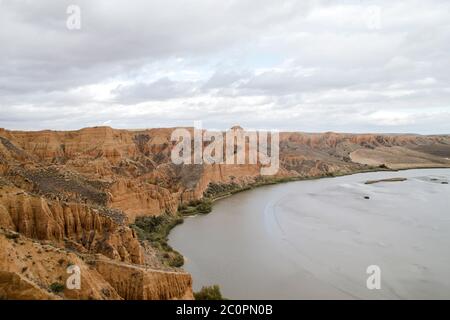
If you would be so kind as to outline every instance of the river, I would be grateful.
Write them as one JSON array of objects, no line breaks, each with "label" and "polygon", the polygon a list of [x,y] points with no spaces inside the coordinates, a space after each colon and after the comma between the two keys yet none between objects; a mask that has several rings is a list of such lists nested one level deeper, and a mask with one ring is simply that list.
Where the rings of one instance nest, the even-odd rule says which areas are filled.
[{"label": "river", "polygon": [[[377,172],[356,174],[347,176],[303,181],[267,186],[244,192],[216,201],[210,214],[186,218],[184,223],[173,229],[169,236],[169,244],[185,256],[185,270],[192,273],[195,291],[206,285],[219,284],[224,296],[231,299],[405,299],[450,298],[450,185],[450,169],[418,169],[395,172]],[[368,277],[367,268],[373,264],[379,267],[381,288],[369,290],[366,283]],[[404,177],[406,181],[365,184],[365,181],[389,178]]]}]

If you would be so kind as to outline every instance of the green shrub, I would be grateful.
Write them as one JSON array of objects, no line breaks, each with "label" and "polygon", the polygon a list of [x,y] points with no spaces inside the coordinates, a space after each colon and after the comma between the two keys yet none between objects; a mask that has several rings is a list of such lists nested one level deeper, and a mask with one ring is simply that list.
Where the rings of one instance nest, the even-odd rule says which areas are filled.
[{"label": "green shrub", "polygon": [[176,251],[174,249],[169,255],[166,261],[169,266],[176,267],[182,267],[184,264],[184,257]]},{"label": "green shrub", "polygon": [[194,293],[194,296],[196,300],[226,300],[222,295],[220,291],[220,289],[218,285],[215,285],[211,286],[206,286],[202,287],[200,291]]},{"label": "green shrub", "polygon": [[54,293],[62,293],[60,292],[64,291],[65,287],[63,284],[56,282],[55,282],[50,285],[50,290]]},{"label": "green shrub", "polygon": [[198,212],[198,213],[205,214],[210,213],[212,210],[212,203],[209,201],[205,201],[198,205],[196,208]]},{"label": "green shrub", "polygon": [[130,226],[135,230],[137,235],[140,240],[148,240],[158,252],[158,256],[161,262],[170,267],[180,267],[184,264],[184,260],[183,256],[172,248],[167,242],[170,230],[177,225],[183,223],[183,218],[178,215],[163,214],[159,216],[144,217],[140,217],[136,219],[134,224]]},{"label": "green shrub", "polygon": [[6,234],[6,238],[9,239],[18,239],[20,237],[19,234],[15,233],[10,233],[12,234]]},{"label": "green shrub", "polygon": [[188,205],[184,204],[179,206],[179,211],[183,216],[187,216],[199,214],[206,214],[211,212],[212,210],[212,204],[210,200],[208,199],[205,199],[201,200],[195,200],[191,201]]},{"label": "green shrub", "polygon": [[160,241],[166,239],[168,234],[172,228],[179,224],[183,223],[183,217],[166,214],[158,216],[151,216],[141,217],[137,218],[135,222],[132,226],[136,231],[139,237],[143,240],[156,241]]}]

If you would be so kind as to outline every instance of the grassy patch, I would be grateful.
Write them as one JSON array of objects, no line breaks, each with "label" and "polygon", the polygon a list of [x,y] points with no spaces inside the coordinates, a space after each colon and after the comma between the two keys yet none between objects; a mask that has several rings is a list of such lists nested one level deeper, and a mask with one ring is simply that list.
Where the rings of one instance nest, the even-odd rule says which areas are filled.
[{"label": "grassy patch", "polygon": [[159,259],[166,265],[172,267],[181,267],[184,263],[184,259],[182,255],[171,247],[167,242],[168,240],[168,235],[171,229],[177,225],[183,223],[183,218],[179,215],[162,214],[164,215],[157,216],[139,217],[135,221],[131,226],[136,232],[140,240],[148,240],[154,248],[157,249]]},{"label": "grassy patch", "polygon": [[202,287],[200,291],[196,292],[194,292],[194,296],[195,300],[228,300],[221,295],[220,287],[218,285],[214,285],[212,286],[206,286]]},{"label": "grassy patch", "polygon": [[210,199],[206,198],[205,199],[192,201],[188,204],[182,205],[179,208],[179,213],[184,216],[186,216],[198,214],[206,214],[211,212],[212,210],[212,202]]},{"label": "grassy patch", "polygon": [[64,291],[65,287],[63,284],[56,282],[55,282],[51,284],[49,288],[52,292],[58,294],[56,293],[60,293]]},{"label": "grassy patch", "polygon": [[218,183],[210,182],[207,188],[204,192],[204,194],[203,194],[205,198],[213,199],[232,194],[242,188],[240,185],[234,182],[230,183]]},{"label": "grassy patch", "polygon": [[270,185],[275,184],[293,181],[302,180],[298,177],[288,177],[278,178],[260,176],[255,179],[255,181],[248,184],[242,185],[235,182],[227,183],[217,183],[211,182],[208,186],[203,195],[205,199],[211,201],[222,197],[232,195],[244,191],[253,189],[260,186]]},{"label": "grassy patch", "polygon": [[20,238],[19,234],[13,233],[9,233],[11,234],[7,234],[5,235],[7,239],[12,239],[10,240],[18,239]]}]

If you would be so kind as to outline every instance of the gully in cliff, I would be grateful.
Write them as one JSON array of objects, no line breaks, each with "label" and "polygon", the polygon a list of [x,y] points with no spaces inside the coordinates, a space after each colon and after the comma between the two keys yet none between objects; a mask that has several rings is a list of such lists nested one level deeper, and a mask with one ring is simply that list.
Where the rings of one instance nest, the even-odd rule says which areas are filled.
[{"label": "gully in cliff", "polygon": [[[173,131],[171,137],[171,141],[177,142],[171,153],[171,159],[174,164],[257,164],[261,164],[260,175],[274,175],[278,172],[279,166],[279,132],[272,132],[256,131],[244,131],[241,127],[235,126],[224,133],[202,130],[201,122],[197,120],[194,124],[194,138],[192,139],[190,130],[179,128]],[[192,140],[194,147],[194,151],[192,156]],[[248,156],[245,154],[248,149]]]}]

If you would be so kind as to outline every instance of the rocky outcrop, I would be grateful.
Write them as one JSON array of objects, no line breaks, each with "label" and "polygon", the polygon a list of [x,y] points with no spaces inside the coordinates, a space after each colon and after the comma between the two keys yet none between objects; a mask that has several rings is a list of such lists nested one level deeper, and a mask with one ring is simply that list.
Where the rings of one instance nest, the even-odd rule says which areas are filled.
[{"label": "rocky outcrop", "polygon": [[[96,127],[72,131],[49,131],[31,132],[3,130],[0,134],[0,154],[3,160],[0,164],[0,171],[28,191],[71,200],[104,205],[121,210],[127,214],[131,220],[140,215],[155,215],[167,212],[173,213],[180,202],[187,201],[201,197],[209,182],[228,182],[232,180],[244,183],[259,177],[259,165],[205,165],[173,166],[170,160],[170,152],[174,144],[170,139],[172,129],[118,130],[107,127]],[[280,134],[280,156],[281,168],[276,176],[320,176],[330,174],[354,172],[383,164],[377,157],[376,151],[385,148],[401,148],[404,153],[396,153],[392,166],[401,161],[402,156],[413,151],[430,161],[405,161],[406,165],[416,166],[449,165],[450,149],[450,136],[391,135],[371,134],[310,133],[288,132]],[[238,125],[232,130],[243,130]],[[439,155],[434,154],[439,150]]]},{"label": "rocky outcrop", "polygon": [[[225,165],[221,164],[174,165],[169,158],[174,144],[170,139],[173,129],[118,130],[107,127],[97,127],[71,131],[45,131],[33,132],[0,130],[0,229],[0,298],[35,299],[192,299],[192,278],[177,268],[169,270],[158,259],[158,255],[150,243],[141,243],[129,225],[139,216],[174,215],[180,206],[201,198],[211,185],[221,190],[238,190],[249,185],[261,185],[260,164]],[[337,175],[380,168],[450,167],[450,137],[446,136],[316,133],[280,132],[280,169],[272,180]],[[69,262],[78,264],[83,271],[82,289],[77,291],[50,292],[51,284],[65,281],[67,277],[66,269]],[[233,132],[242,131],[242,127],[234,126]]]},{"label": "rocky outcrop", "polygon": [[17,300],[54,300],[60,298],[50,293],[39,287],[23,276],[17,273],[5,271],[0,271],[0,299]]},{"label": "rocky outcrop", "polygon": [[192,286],[192,278],[188,273],[163,271],[146,268],[139,266],[120,263],[114,261],[98,260],[95,263],[97,271],[107,280],[124,299],[133,300],[152,300],[193,299]]},{"label": "rocky outcrop", "polygon": [[2,192],[0,196],[0,226],[20,233],[27,237],[40,240],[47,240],[62,244],[66,242],[69,246],[73,243],[78,244],[77,249],[85,253],[101,253],[110,258],[139,264],[143,262],[143,254],[136,236],[133,231],[125,224],[116,221],[126,222],[126,217],[120,218],[108,216],[108,212],[91,208],[85,205],[74,203],[65,203],[49,201],[42,197],[37,197],[13,188],[1,187]]},{"label": "rocky outcrop", "polygon": [[136,182],[132,180],[119,179],[110,187],[110,196],[109,205],[110,207],[119,209],[126,213],[130,222],[134,221],[135,217],[145,215],[158,215],[165,212],[174,214],[177,210],[179,201],[178,198],[178,193],[173,194],[167,189],[156,185],[143,182]]},{"label": "rocky outcrop", "polygon": [[[102,255],[89,255],[72,252],[50,244],[43,244],[2,228],[0,228],[0,299],[11,299],[44,300],[55,299],[85,299],[116,300],[127,299],[140,300],[163,299],[193,299],[191,276],[187,273],[152,269],[107,258]],[[71,289],[64,285],[71,274],[67,271],[70,266],[77,266],[80,271],[81,288],[77,289]],[[52,292],[54,284],[61,285],[61,291]]]},{"label": "rocky outcrop", "polygon": [[[87,264],[78,255],[52,245],[35,241],[0,228],[0,298],[7,299],[122,299],[113,288],[97,271]],[[71,265],[77,265],[80,269],[81,289],[71,290],[64,286],[69,276],[67,269]],[[61,292],[52,292],[52,285],[58,284],[62,286]]]}]

